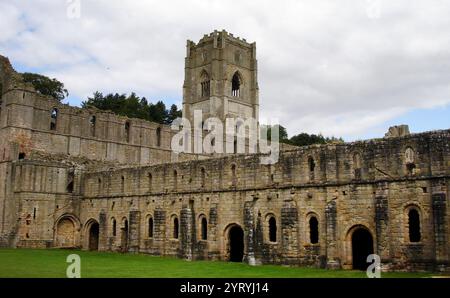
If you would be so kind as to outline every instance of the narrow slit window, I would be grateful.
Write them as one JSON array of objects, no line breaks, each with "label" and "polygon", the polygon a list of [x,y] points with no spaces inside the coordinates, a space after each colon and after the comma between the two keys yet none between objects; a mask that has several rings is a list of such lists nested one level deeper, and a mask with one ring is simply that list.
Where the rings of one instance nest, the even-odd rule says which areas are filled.
[{"label": "narrow slit window", "polygon": [[272,242],[276,242],[277,240],[277,228],[276,221],[275,217],[271,216],[269,220],[269,241]]},{"label": "narrow slit window", "polygon": [[50,130],[56,130],[57,127],[58,115],[59,112],[58,109],[54,108],[55,109],[52,109],[51,113]]},{"label": "narrow slit window", "polygon": [[317,244],[319,240],[318,223],[318,221],[316,217],[311,217],[309,221],[310,243],[313,244]]}]

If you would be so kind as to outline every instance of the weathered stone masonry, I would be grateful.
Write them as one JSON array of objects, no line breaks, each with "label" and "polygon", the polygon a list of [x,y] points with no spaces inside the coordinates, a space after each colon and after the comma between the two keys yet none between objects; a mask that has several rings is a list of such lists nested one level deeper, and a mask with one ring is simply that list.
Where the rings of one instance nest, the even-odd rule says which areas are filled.
[{"label": "weathered stone masonry", "polygon": [[[308,146],[280,152],[279,162],[273,165],[260,165],[259,155],[236,155],[220,156],[176,155],[170,151],[170,140],[173,134],[168,127],[136,119],[130,119],[94,109],[81,109],[60,104],[35,92],[31,86],[22,83],[6,59],[2,57],[0,65],[1,98],[0,127],[0,245],[6,247],[80,247],[84,249],[122,251],[175,256],[187,259],[242,260],[255,265],[268,263],[302,265],[333,268],[360,268],[361,257],[373,252],[380,255],[385,270],[449,269],[450,249],[449,185],[450,181],[450,130],[437,131],[341,144]],[[228,38],[225,33],[213,33],[197,45],[188,43],[188,48],[198,55],[220,58],[225,65],[230,58],[237,64],[246,55],[252,59],[254,48],[231,36],[232,48],[226,44],[214,48],[219,38]],[[229,62],[224,82],[206,87],[205,81],[190,80],[191,88],[209,88],[208,92],[215,94],[229,88],[234,66]],[[241,93],[248,96],[249,115],[257,113],[257,82],[253,81]],[[243,83],[251,81],[253,68],[247,72],[242,70]],[[213,63],[207,71],[220,72],[221,66]],[[220,99],[227,102],[227,95],[215,97],[214,107]],[[185,103],[194,104],[193,94],[202,89],[196,89]],[[223,117],[230,113],[221,109],[216,116]],[[54,109],[58,110],[55,127],[52,113]],[[195,68],[196,75],[204,75],[200,68]],[[243,54],[236,50],[242,44]]]}]

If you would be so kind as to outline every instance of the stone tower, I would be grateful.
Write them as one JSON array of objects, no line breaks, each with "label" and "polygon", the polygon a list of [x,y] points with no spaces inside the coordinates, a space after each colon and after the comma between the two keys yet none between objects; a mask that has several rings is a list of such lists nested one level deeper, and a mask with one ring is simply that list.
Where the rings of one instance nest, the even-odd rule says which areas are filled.
[{"label": "stone tower", "polygon": [[188,39],[187,44],[187,52],[185,60],[185,78],[183,88],[183,116],[193,123],[194,110],[202,110],[204,120],[209,117],[217,117],[223,121],[227,118],[238,118],[246,119],[252,117],[257,120],[259,116],[258,86],[257,77],[256,43],[249,43],[244,39],[237,38],[224,30],[220,32],[216,31],[205,36],[196,44]]}]

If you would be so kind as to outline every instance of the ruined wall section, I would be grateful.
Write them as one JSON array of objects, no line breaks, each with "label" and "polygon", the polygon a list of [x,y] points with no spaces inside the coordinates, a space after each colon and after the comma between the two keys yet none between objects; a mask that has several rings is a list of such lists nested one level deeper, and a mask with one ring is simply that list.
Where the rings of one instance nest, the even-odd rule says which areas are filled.
[{"label": "ruined wall section", "polygon": [[59,163],[39,161],[40,162],[23,160],[12,162],[11,175],[12,179],[7,195],[14,199],[6,201],[8,212],[5,212],[3,231],[9,231],[9,246],[22,247],[37,247],[44,248],[53,246],[55,238],[56,225],[59,221],[60,217],[67,213],[77,216],[80,212],[79,205],[80,200],[82,171],[78,170],[74,167],[67,164],[63,165]]},{"label": "ruined wall section", "polygon": [[[270,166],[260,164],[257,156],[235,156],[199,161],[123,169],[118,171],[88,173],[85,178],[81,217],[82,223],[103,214],[108,218],[130,218],[130,211],[140,211],[140,251],[144,252],[198,259],[225,259],[229,257],[227,233],[229,227],[235,224],[245,229],[245,261],[256,263],[275,263],[308,265],[333,268],[352,268],[352,234],[358,227],[365,227],[373,237],[375,253],[379,254],[387,269],[433,269],[448,266],[449,220],[448,201],[450,166],[450,130],[411,135],[399,138],[373,140],[340,145],[325,145],[304,147],[294,151],[282,152],[278,163]],[[408,230],[408,210],[412,207],[419,209],[421,241],[410,242]],[[180,231],[189,232],[176,240],[173,236],[173,218],[178,218],[184,226]],[[311,216],[318,220],[318,242],[312,244],[310,225]],[[199,223],[202,216],[208,218],[208,240],[200,239],[201,231]],[[276,242],[269,239],[269,219],[273,216],[277,224]],[[112,237],[108,229],[113,250],[120,246],[120,238]],[[154,219],[154,235],[149,237],[149,217]]]},{"label": "ruined wall section", "polygon": [[[283,188],[306,185],[346,185],[369,182],[393,180],[412,180],[443,177],[449,176],[449,146],[450,130],[417,134],[395,139],[384,139],[334,145],[315,145],[304,147],[291,151],[280,152],[279,162],[273,165],[261,165],[259,155],[232,155],[227,157],[143,167],[129,168],[111,172],[90,173],[86,176],[85,195],[90,196],[101,194],[108,196],[126,194],[130,191],[135,194],[143,194],[150,189],[148,183],[152,182],[151,191],[155,193],[176,192],[195,192],[268,188],[276,187]],[[109,186],[99,191],[97,182],[98,178],[106,179]],[[408,160],[407,152],[410,148],[413,154],[412,160]],[[233,178],[232,166],[236,167]],[[351,193],[350,187],[347,193]]]}]

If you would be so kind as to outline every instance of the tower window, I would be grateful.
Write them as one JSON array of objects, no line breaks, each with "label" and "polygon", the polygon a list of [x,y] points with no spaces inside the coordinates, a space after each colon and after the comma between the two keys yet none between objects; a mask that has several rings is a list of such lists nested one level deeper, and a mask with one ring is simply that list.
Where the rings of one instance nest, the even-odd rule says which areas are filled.
[{"label": "tower window", "polygon": [[235,97],[239,97],[240,95],[240,90],[241,80],[237,71],[233,76],[232,79],[232,96]]},{"label": "tower window", "polygon": [[121,191],[122,193],[125,192],[125,178],[123,175],[121,178]]},{"label": "tower window", "polygon": [[314,216],[310,218],[309,223],[310,241],[311,244],[317,244],[319,239],[318,225],[318,221],[316,217],[314,217]]},{"label": "tower window", "polygon": [[24,160],[26,156],[27,155],[23,152],[20,152],[18,156],[19,161],[20,160]]},{"label": "tower window", "polygon": [[51,112],[51,119],[50,126],[50,130],[56,130],[57,124],[58,113],[58,109],[54,108]]},{"label": "tower window", "polygon": [[272,242],[276,242],[277,240],[277,229],[276,220],[274,216],[271,216],[269,220],[269,241]]},{"label": "tower window", "polygon": [[408,213],[408,220],[409,234],[409,238],[410,242],[420,242],[421,238],[420,225],[420,219],[419,212],[415,209],[410,209]]},{"label": "tower window", "polygon": [[209,96],[210,94],[210,80],[209,75],[205,72],[207,71],[203,71],[201,77],[201,96],[204,97]]}]

